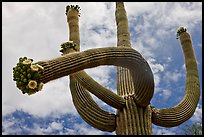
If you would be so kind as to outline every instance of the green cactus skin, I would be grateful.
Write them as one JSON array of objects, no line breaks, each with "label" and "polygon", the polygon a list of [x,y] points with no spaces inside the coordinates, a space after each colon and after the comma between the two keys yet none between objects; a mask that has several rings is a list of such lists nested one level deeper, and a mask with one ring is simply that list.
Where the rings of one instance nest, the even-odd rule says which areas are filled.
[{"label": "green cactus skin", "polygon": [[180,36],[180,41],[181,45],[184,55],[186,67],[186,84],[185,95],[181,102],[175,106],[170,108],[160,109],[153,108],[152,118],[152,122],[156,125],[158,125],[164,127],[172,127],[177,126],[183,123],[193,116],[194,113],[198,103],[200,95],[200,84],[199,80],[197,64],[196,59],[192,45],[192,43],[190,35],[188,32],[183,32]]},{"label": "green cactus skin", "polygon": [[78,72],[74,74],[76,80],[85,88],[90,92],[103,101],[109,105],[115,108],[120,109],[124,107],[125,103],[125,99],[121,97],[97,83],[88,75],[84,71],[80,71],[78,74]]},{"label": "green cactus skin", "polygon": [[[41,82],[46,83],[52,80],[63,77],[70,74],[80,71],[84,69],[91,68],[103,65],[112,65],[125,67],[129,69],[130,69],[131,74],[133,79],[133,83],[137,83],[133,86],[144,85],[147,83],[151,84],[151,89],[153,90],[154,85],[153,80],[153,75],[151,70],[148,64],[141,55],[140,53],[135,50],[131,48],[121,47],[120,48],[116,47],[111,47],[107,48],[101,48],[91,49],[81,52],[77,52],[70,54],[65,55],[51,60],[35,62],[38,64],[44,67],[44,71],[41,75],[39,79]],[[138,90],[136,87],[135,93],[137,97],[142,96],[140,97],[146,96],[150,98],[146,100],[151,100],[152,96],[152,91],[144,89]],[[138,105],[146,107],[150,102],[145,101],[144,103],[140,98],[136,98],[138,103]],[[139,80],[140,77],[143,77],[143,79]],[[134,72],[139,72],[137,73],[132,73]],[[144,86],[140,86],[138,87],[142,87]]]},{"label": "green cactus skin", "polygon": [[[78,14],[79,16],[79,10],[75,10],[74,8],[69,8],[69,9],[66,15],[67,15],[67,21],[69,29],[69,41],[74,41],[75,44],[76,42],[76,51],[80,51],[80,39],[79,35],[80,37],[79,30],[79,19]],[[72,4],[72,7],[76,7],[76,6],[73,6]],[[67,8],[69,6],[68,4]],[[79,7],[78,5],[77,8],[78,7]]]}]

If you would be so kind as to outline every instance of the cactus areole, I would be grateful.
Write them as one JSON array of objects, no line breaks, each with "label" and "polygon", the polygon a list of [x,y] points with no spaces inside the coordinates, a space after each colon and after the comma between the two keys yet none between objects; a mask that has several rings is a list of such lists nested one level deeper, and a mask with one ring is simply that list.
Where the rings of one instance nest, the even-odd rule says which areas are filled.
[{"label": "cactus areole", "polygon": [[[31,95],[42,90],[44,84],[50,81],[69,75],[70,81],[70,89],[74,105],[79,114],[83,119],[85,121],[93,127],[103,131],[115,132],[118,135],[152,135],[152,123],[164,127],[173,127],[181,124],[191,118],[194,113],[200,97],[200,85],[197,64],[190,35],[183,26],[177,30],[177,37],[180,41],[184,55],[186,68],[186,84],[185,95],[179,104],[173,107],[169,108],[158,109],[154,106],[150,106],[150,102],[154,93],[154,79],[152,71],[148,63],[137,50],[131,48],[130,35],[128,28],[128,20],[123,2],[116,2],[116,8],[115,12],[117,31],[117,47],[97,48],[91,49],[80,52],[79,18],[80,7],[72,5],[66,7],[66,14],[69,31],[69,35],[68,42],[62,43],[60,51],[63,55],[50,60],[44,60],[33,63],[33,60],[26,57],[20,58],[18,63],[13,69],[13,80],[16,81],[16,86],[25,94]],[[117,66],[117,92],[116,94],[99,84],[84,71],[84,69],[96,67],[103,65],[112,65]],[[98,106],[90,95],[90,92],[109,105],[117,110],[115,114],[105,111]]]}]

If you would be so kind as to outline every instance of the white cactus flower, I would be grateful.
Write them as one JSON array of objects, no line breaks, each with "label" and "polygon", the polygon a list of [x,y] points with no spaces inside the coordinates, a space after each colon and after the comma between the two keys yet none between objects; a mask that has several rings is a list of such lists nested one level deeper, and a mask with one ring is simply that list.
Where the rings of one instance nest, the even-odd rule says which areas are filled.
[{"label": "white cactus flower", "polygon": [[34,80],[30,80],[28,84],[28,87],[31,89],[35,89],[37,86],[37,82]]},{"label": "white cactus flower", "polygon": [[32,63],[32,60],[30,59],[26,59],[28,60],[24,60],[23,63],[23,64],[28,65]]},{"label": "white cactus flower", "polygon": [[32,65],[31,63],[31,67],[30,65],[32,71],[38,71],[38,69],[39,69],[37,65]]},{"label": "white cactus flower", "polygon": [[44,70],[44,67],[40,66],[42,65],[36,64],[37,66],[40,70]]}]

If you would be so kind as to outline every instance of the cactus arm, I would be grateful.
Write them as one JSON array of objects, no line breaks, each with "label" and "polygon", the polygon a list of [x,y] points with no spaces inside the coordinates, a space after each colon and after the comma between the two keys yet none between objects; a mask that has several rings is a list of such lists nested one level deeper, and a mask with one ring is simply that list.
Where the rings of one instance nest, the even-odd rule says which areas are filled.
[{"label": "cactus arm", "polygon": [[68,5],[66,8],[66,13],[65,13],[67,16],[67,20],[69,28],[69,39],[70,41],[74,41],[75,44],[76,42],[76,50],[79,51],[80,51],[80,41],[79,26],[79,13],[80,15],[79,11],[80,9],[78,5],[75,6],[71,5],[72,6]]},{"label": "cactus arm", "polygon": [[[69,54],[53,59],[45,61],[41,61],[34,63],[31,64],[35,65],[39,65],[43,68],[43,72],[37,79],[38,83],[44,83],[44,84],[52,80],[54,80],[82,70],[87,68],[91,68],[96,67],[102,65],[110,65],[121,66],[129,68],[132,72],[137,71],[141,73],[134,73],[132,77],[133,77],[133,81],[139,77],[149,78],[147,79],[139,82],[147,82],[150,80],[149,77],[153,77],[152,73],[148,73],[145,69],[150,70],[150,68],[146,61],[143,58],[140,53],[135,50],[131,48],[119,47],[121,48],[114,47],[110,47],[108,48],[104,48],[92,49],[81,52],[77,52]],[[14,68],[14,72],[18,66]]]},{"label": "cactus arm", "polygon": [[93,80],[88,74],[83,71],[79,71],[81,72],[74,73],[75,79],[85,88],[90,92],[109,105],[115,108],[120,109],[124,107],[125,103],[125,99],[124,99],[111,91],[102,86],[98,83]]},{"label": "cactus arm", "polygon": [[193,116],[194,113],[198,103],[200,95],[200,85],[199,81],[197,64],[192,45],[190,34],[186,32],[184,32],[180,34],[180,41],[184,55],[186,68],[186,84],[185,95],[184,97],[179,104],[174,107],[170,108],[160,109],[153,108],[152,119],[154,124],[157,125],[165,127],[172,127],[177,126],[181,124],[186,121]]},{"label": "cactus arm", "polygon": [[103,110],[95,103],[90,95],[77,81],[74,77],[70,76],[71,77],[70,82],[70,87],[74,105],[81,117],[88,123],[92,126],[98,129],[103,131],[107,131],[111,132],[115,130],[115,114],[110,113]]},{"label": "cactus arm", "polygon": [[[103,131],[107,131],[111,132],[115,130],[115,115],[104,111],[96,104],[86,89],[83,87],[81,85],[76,78],[75,72],[74,74],[70,75],[70,87],[71,93],[73,100],[74,105],[80,115],[87,123],[96,128]],[[72,41],[71,44],[69,42],[64,44],[64,47],[69,47],[65,49],[62,49],[63,53],[63,55],[71,53],[78,51],[80,51],[80,42],[79,27],[78,22],[79,24],[78,17],[78,12],[80,11],[76,10],[77,6],[67,6],[66,14],[67,16],[67,20],[69,27],[70,31],[69,40]],[[91,81],[84,81],[88,83],[92,82],[95,83],[94,79]],[[79,73],[79,77],[81,76]],[[86,74],[83,70],[82,73],[84,72]]]},{"label": "cactus arm", "polygon": [[[41,75],[39,79],[44,83],[46,83],[50,81],[79,71],[88,68],[90,68],[102,65],[111,65],[127,67],[128,68],[134,72],[134,71],[141,72],[139,73],[133,73],[133,80],[137,79],[139,77],[143,77],[148,79],[143,79],[143,81],[139,81],[142,83],[152,81],[149,77],[153,78],[153,74],[149,72],[150,68],[148,64],[147,63],[137,51],[131,48],[123,48],[111,47],[109,48],[104,48],[92,49],[81,52],[78,52],[62,56],[51,60],[45,61],[35,62],[38,64],[44,67],[44,71],[42,75]],[[147,94],[145,93],[140,93],[143,94]]]},{"label": "cactus arm", "polygon": [[[119,109],[123,107],[125,103],[125,100],[106,88],[102,86],[93,79],[84,71],[80,71],[80,72],[72,74],[72,77],[76,77],[74,78],[85,88],[90,92],[109,105]],[[67,20],[70,32],[69,36],[69,40],[74,42],[75,44],[76,42],[76,51],[80,51],[80,42],[79,25],[79,19],[78,17],[79,11],[74,9],[75,8],[70,8],[68,9],[66,10]],[[69,52],[64,51],[67,53]],[[68,8],[68,6],[66,7]]]},{"label": "cactus arm", "polygon": [[[103,48],[91,49],[81,52],[77,52],[70,54],[65,55],[57,58],[45,61],[40,61],[35,63],[44,67],[44,71],[42,75],[41,75],[39,79],[44,83],[46,83],[50,81],[79,71],[84,69],[96,67],[102,65],[110,65],[121,66],[126,67],[133,71],[139,71],[140,73],[134,74],[132,78],[137,79],[137,77],[141,77],[148,78],[147,81],[144,80],[140,82],[147,82],[152,80],[148,77],[153,77],[149,70],[150,70],[150,68],[146,61],[143,58],[140,53],[135,50],[131,48],[125,48],[110,47],[108,48]],[[145,76],[148,75],[150,76]]]},{"label": "cactus arm", "polygon": [[124,3],[122,2],[116,2],[116,8],[115,15],[116,19],[117,31],[117,46],[120,46],[131,47],[130,38],[130,34],[128,30],[128,20],[126,14],[126,12],[124,7]]}]

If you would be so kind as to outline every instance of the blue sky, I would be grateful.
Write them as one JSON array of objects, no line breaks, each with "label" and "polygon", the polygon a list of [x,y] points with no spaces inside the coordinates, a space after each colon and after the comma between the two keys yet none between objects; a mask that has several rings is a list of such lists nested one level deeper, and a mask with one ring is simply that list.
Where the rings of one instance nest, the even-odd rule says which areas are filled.
[{"label": "blue sky", "polygon": [[[69,31],[66,20],[65,11],[66,6],[72,4],[77,4],[81,7],[80,28],[81,51],[93,48],[116,46],[115,2],[105,3],[101,2],[97,3],[92,2],[82,3],[65,2],[55,3],[53,2],[45,3],[16,3],[14,2],[10,3],[2,2],[2,8],[2,77],[2,134],[54,134],[85,135],[92,135],[115,134],[115,132],[110,133],[100,131],[90,126],[82,120],[74,107],[69,88],[69,78],[65,77],[52,81],[44,85],[43,91],[32,96],[24,95],[16,88],[12,76],[12,69],[16,64],[19,57],[26,56],[32,58],[36,61],[54,58],[60,56],[60,44],[68,40]],[[132,47],[141,53],[148,62],[154,74],[155,86],[154,96],[151,101],[151,105],[160,108],[172,107],[176,105],[181,101],[185,94],[185,70],[183,53],[179,42],[176,38],[176,31],[178,27],[185,26],[192,37],[193,45],[198,64],[200,84],[202,81],[202,2],[171,2],[165,3],[161,2],[157,3],[153,2],[126,2],[125,6],[128,18]],[[112,66],[100,66],[100,67],[84,70],[102,85],[110,89],[116,93],[116,68]],[[177,127],[169,128],[160,127],[153,124],[153,134],[181,134],[183,126],[202,121],[202,83],[201,86],[201,95],[200,100],[193,117],[184,123]],[[115,112],[115,110],[92,95],[94,99],[100,107],[107,111]]]}]

